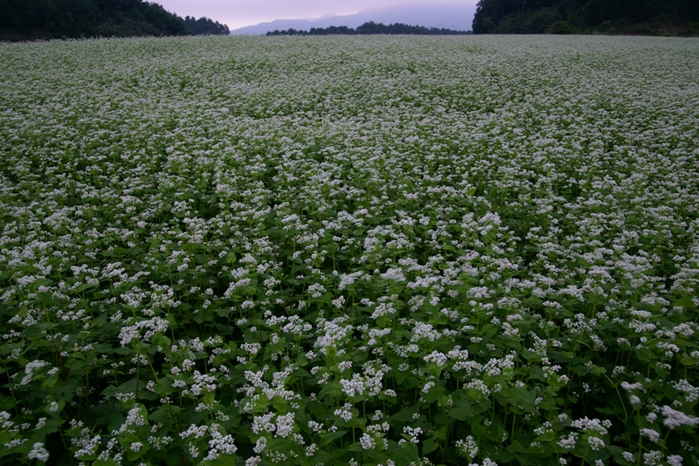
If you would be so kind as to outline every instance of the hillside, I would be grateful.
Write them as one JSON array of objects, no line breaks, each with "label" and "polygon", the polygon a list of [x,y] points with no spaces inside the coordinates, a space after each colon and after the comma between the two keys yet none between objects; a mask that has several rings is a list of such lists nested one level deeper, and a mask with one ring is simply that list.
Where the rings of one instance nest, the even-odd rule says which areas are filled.
[{"label": "hillside", "polygon": [[161,5],[141,0],[21,0],[0,0],[0,40],[13,41],[43,39],[93,37],[164,36],[204,33],[228,33],[228,28],[207,18],[196,19],[187,17],[187,22],[182,18],[165,10]]},{"label": "hillside", "polygon": [[699,2],[693,0],[479,0],[473,23],[473,33],[478,34],[490,33],[511,34],[543,33],[548,32],[563,34],[574,33],[646,34],[653,35],[699,35]]}]

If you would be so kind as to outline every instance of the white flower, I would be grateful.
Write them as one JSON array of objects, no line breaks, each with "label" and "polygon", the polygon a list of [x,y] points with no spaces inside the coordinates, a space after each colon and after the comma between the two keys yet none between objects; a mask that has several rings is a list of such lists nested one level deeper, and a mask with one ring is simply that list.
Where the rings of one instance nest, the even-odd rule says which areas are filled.
[{"label": "white flower", "polygon": [[427,393],[429,392],[431,388],[435,386],[435,382],[429,381],[424,385],[424,386],[422,390],[423,393]]},{"label": "white flower", "polygon": [[316,452],[317,452],[318,448],[318,446],[314,443],[305,448],[305,452],[307,457],[313,457]]},{"label": "white flower", "polygon": [[340,379],[340,384],[344,393],[349,397],[361,396],[365,390],[365,382],[363,378],[358,374],[353,374],[351,380],[345,379]]},{"label": "white flower", "polygon": [[288,437],[293,432],[294,422],[294,413],[292,412],[284,415],[277,416],[276,423],[276,431],[275,436],[279,437],[284,438]]},{"label": "white flower", "polygon": [[588,438],[588,442],[592,450],[598,450],[601,448],[605,446],[605,444],[603,440],[597,437],[591,436],[589,437]]},{"label": "white flower", "polygon": [[49,364],[48,362],[41,360],[35,360],[26,364],[24,370],[26,375],[24,376],[19,385],[21,386],[26,385],[32,380],[33,374],[35,370],[48,366]]},{"label": "white flower", "polygon": [[578,434],[573,432],[574,433],[569,433],[569,435],[561,438],[558,442],[558,445],[563,448],[570,449],[571,449],[575,448],[578,436]]},{"label": "white flower", "polygon": [[337,298],[338,299],[332,300],[332,305],[337,308],[342,308],[344,305],[346,301],[345,297],[341,295]]},{"label": "white flower", "polygon": [[657,443],[660,438],[660,434],[656,431],[652,429],[647,428],[643,428],[642,430],[641,428],[641,435],[642,435],[648,438],[652,441]]},{"label": "white flower", "polygon": [[428,363],[431,362],[435,363],[437,366],[442,367],[445,365],[448,360],[447,356],[444,354],[435,350],[427,356],[424,357],[423,360]]},{"label": "white flower", "polygon": [[342,274],[340,277],[340,283],[337,288],[342,291],[348,286],[354,284],[357,279],[363,275],[362,271],[349,274]]},{"label": "white flower", "polygon": [[222,427],[213,423],[209,430],[210,435],[209,446],[210,450],[204,460],[212,461],[218,458],[221,454],[232,455],[238,450],[234,443],[233,437],[230,435],[223,435],[220,431]]},{"label": "white flower", "polygon": [[419,443],[419,440],[418,436],[422,434],[424,432],[423,431],[420,427],[412,428],[409,426],[405,426],[403,430],[405,434],[409,435],[410,437],[410,441],[415,444]]},{"label": "white flower", "polygon": [[370,450],[375,448],[376,444],[373,438],[367,434],[365,432],[360,439],[360,443],[363,449],[366,450]]},{"label": "white flower", "polygon": [[458,440],[456,443],[456,448],[460,451],[466,455],[472,460],[477,456],[479,449],[473,437],[469,435],[463,440]]},{"label": "white flower", "polygon": [[44,443],[40,442],[37,442],[33,444],[31,451],[27,455],[27,459],[32,460],[30,459],[35,459],[42,462],[47,462],[50,456],[48,451],[44,448]]},{"label": "white flower", "polygon": [[257,454],[259,454],[263,452],[267,445],[267,440],[265,437],[261,437],[257,439],[255,446],[252,450]]},{"label": "white flower", "polygon": [[662,413],[665,417],[664,424],[672,429],[679,426],[684,425],[689,425],[691,426],[699,424],[699,418],[687,415],[679,411],[673,409],[666,405],[662,409]]},{"label": "white flower", "polygon": [[349,422],[353,417],[353,415],[351,411],[351,405],[348,403],[344,405],[344,408],[338,409],[334,411],[334,415],[339,417],[343,419],[344,421]]},{"label": "white flower", "polygon": [[381,274],[380,277],[384,279],[387,279],[401,282],[406,281],[406,277],[405,277],[401,268],[389,268],[386,272]]},{"label": "white flower", "polygon": [[631,384],[625,381],[623,381],[620,385],[624,390],[628,391],[641,390],[645,391],[645,390],[642,383],[637,383]]}]

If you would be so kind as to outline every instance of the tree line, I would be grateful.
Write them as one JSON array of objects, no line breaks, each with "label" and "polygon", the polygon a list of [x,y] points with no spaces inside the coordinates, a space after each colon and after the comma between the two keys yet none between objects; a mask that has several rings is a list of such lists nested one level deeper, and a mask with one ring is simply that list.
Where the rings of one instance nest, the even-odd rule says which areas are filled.
[{"label": "tree line", "polygon": [[308,31],[291,28],[287,30],[267,32],[266,36],[293,35],[367,35],[376,34],[413,35],[461,35],[470,34],[470,31],[458,31],[449,29],[433,27],[429,28],[421,26],[413,26],[400,23],[395,23],[387,25],[370,21],[359,26],[355,29],[347,26],[330,26],[326,28],[312,28]]},{"label": "tree line", "polygon": [[204,17],[197,19],[193,17],[187,16],[184,19],[186,28],[192,33],[196,35],[229,35],[230,31],[227,25],[219,23],[218,21],[214,21],[208,18]]},{"label": "tree line", "polygon": [[175,14],[166,11],[161,5],[141,0],[0,0],[0,40],[22,40],[93,37],[161,36],[199,34],[229,34],[228,27],[205,17],[198,19],[188,17],[183,19]]},{"label": "tree line", "polygon": [[699,35],[699,1],[695,0],[479,0],[472,27],[475,34],[494,33],[582,33],[670,34],[677,35]]}]

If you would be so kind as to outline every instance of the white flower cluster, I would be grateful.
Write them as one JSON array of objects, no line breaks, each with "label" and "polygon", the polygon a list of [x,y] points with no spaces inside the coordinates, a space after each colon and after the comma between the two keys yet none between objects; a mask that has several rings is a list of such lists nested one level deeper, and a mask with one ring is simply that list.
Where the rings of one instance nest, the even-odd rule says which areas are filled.
[{"label": "white flower cluster", "polygon": [[32,380],[34,372],[38,369],[45,367],[50,364],[45,361],[39,360],[35,360],[26,364],[24,369],[25,375],[22,379],[19,386],[26,385]]},{"label": "white flower cluster", "polygon": [[147,421],[144,413],[145,409],[141,406],[135,406],[129,410],[127,416],[125,420],[122,424],[117,430],[112,432],[112,435],[117,435],[128,432],[133,432],[135,427],[145,426]]},{"label": "white flower cluster", "polygon": [[224,435],[219,431],[220,427],[216,425],[212,425],[209,430],[210,434],[209,447],[210,448],[208,453],[204,460],[212,461],[218,459],[221,454],[230,455],[234,454],[237,450],[237,447],[235,446],[233,436],[229,434]]},{"label": "white flower cluster", "polygon": [[[169,324],[167,320],[157,316],[146,320],[141,320],[121,328],[119,336],[121,346],[125,346],[135,339],[142,339],[147,342],[154,334],[166,332]],[[141,329],[146,329],[146,332],[141,336]]]},{"label": "white flower cluster", "polygon": [[456,441],[456,447],[459,451],[467,456],[471,460],[475,459],[478,453],[479,449],[476,442],[473,437],[469,434],[465,439]]},{"label": "white flower cluster", "polygon": [[666,405],[662,409],[662,413],[665,417],[663,423],[671,429],[684,425],[692,426],[699,425],[699,417],[690,416],[680,411],[678,411]]},{"label": "white flower cluster", "polygon": [[352,409],[352,405],[348,403],[346,403],[343,407],[343,408],[336,409],[333,413],[334,415],[339,417],[343,419],[345,422],[349,422],[353,417]]},{"label": "white flower cluster", "polygon": [[91,431],[87,428],[83,428],[80,433],[80,437],[70,439],[72,444],[78,447],[73,456],[78,459],[83,456],[91,455],[95,453],[101,440],[101,436],[99,435],[91,436]]},{"label": "white flower cluster", "polygon": [[[57,418],[77,416],[93,429],[76,424],[67,430],[78,461],[158,462],[168,448],[181,448],[199,461],[228,461],[239,449],[252,452],[244,464],[320,463],[340,442],[356,455],[353,464],[375,463],[394,442],[435,447],[445,417],[461,433],[466,401],[491,408],[482,426],[500,432],[494,445],[474,434],[456,441],[457,453],[491,466],[501,443],[520,441],[530,452],[548,449],[606,459],[617,446],[632,463],[680,465],[680,453],[666,457],[668,445],[696,448],[697,361],[695,312],[699,305],[699,135],[696,42],[658,38],[560,37],[356,37],[313,38],[205,37],[0,43],[0,155],[0,350],[17,406],[0,416],[10,462],[46,461]],[[560,417],[562,412],[607,412],[605,403],[617,404],[616,383],[635,409],[646,408],[632,440],[608,420]],[[112,427],[103,414],[114,406],[126,420]],[[56,383],[72,389],[58,397],[43,397]],[[415,464],[441,462],[438,448]],[[412,426],[395,421],[405,408]]]},{"label": "white flower cluster", "polygon": [[611,421],[607,419],[602,420],[596,419],[590,419],[584,416],[584,418],[572,421],[572,427],[591,433],[603,436],[607,434],[609,429],[612,425]]},{"label": "white flower cluster", "polygon": [[49,452],[46,449],[44,443],[40,442],[37,442],[32,445],[32,448],[27,455],[27,459],[31,460],[35,459],[42,462],[47,462],[50,456]]}]

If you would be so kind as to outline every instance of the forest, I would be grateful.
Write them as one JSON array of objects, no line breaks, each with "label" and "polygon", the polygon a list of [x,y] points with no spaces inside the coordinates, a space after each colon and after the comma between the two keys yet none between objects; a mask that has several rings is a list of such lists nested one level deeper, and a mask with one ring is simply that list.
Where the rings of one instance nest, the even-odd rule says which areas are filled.
[{"label": "forest", "polygon": [[44,39],[94,37],[165,36],[199,34],[229,34],[228,27],[207,18],[196,19],[188,17],[184,19],[167,11],[160,4],[138,0],[0,0],[0,40],[13,41]]},{"label": "forest", "polygon": [[266,36],[291,35],[369,35],[373,34],[418,35],[461,35],[470,34],[470,31],[458,31],[449,29],[432,27],[415,26],[397,23],[387,25],[370,21],[359,26],[355,29],[347,26],[330,26],[326,28],[312,28],[308,31],[302,30],[291,29],[281,31],[277,30],[267,33]]},{"label": "forest", "polygon": [[573,34],[603,33],[610,34],[673,35],[699,35],[699,3],[695,0],[479,0],[472,27],[475,34],[535,34],[540,33]]},{"label": "forest", "polygon": [[184,19],[186,27],[191,32],[196,35],[227,35],[231,33],[227,25],[219,23],[218,21],[214,21],[208,18],[204,17],[197,19],[193,17],[187,16]]}]

